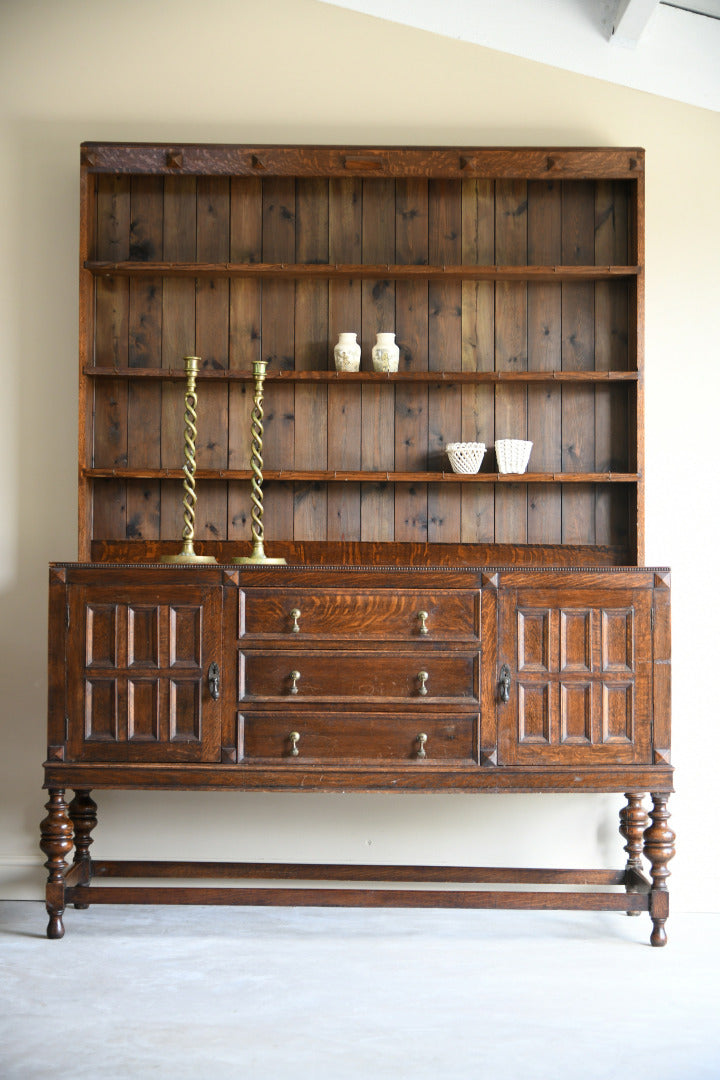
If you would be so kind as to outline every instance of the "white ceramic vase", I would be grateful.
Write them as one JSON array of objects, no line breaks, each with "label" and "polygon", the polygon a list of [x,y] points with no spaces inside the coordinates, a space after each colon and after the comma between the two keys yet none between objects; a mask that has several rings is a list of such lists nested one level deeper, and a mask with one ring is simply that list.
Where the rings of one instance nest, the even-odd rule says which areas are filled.
[{"label": "white ceramic vase", "polygon": [[335,367],[337,371],[356,372],[360,370],[361,347],[357,342],[357,333],[341,332],[334,348],[334,355]]},{"label": "white ceramic vase", "polygon": [[382,332],[377,334],[376,344],[372,349],[372,356],[373,370],[380,372],[398,372],[399,358],[400,351],[395,342],[395,333]]}]

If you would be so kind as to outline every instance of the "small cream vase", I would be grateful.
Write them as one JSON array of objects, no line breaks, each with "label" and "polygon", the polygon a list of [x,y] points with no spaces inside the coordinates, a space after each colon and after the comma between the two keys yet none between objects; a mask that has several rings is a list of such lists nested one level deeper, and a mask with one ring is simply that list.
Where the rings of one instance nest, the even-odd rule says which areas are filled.
[{"label": "small cream vase", "polygon": [[372,349],[372,356],[373,370],[377,372],[398,372],[400,348],[395,343],[395,333],[382,332],[377,334],[376,344]]},{"label": "small cream vase", "polygon": [[360,370],[361,347],[357,342],[357,333],[341,332],[334,350],[335,370],[343,372],[356,372]]}]

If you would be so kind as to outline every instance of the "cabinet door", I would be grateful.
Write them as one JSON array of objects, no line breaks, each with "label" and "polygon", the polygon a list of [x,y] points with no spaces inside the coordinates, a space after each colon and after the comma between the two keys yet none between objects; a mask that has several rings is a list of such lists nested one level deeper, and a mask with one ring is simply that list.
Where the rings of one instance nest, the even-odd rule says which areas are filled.
[{"label": "cabinet door", "polygon": [[214,761],[219,759],[220,733],[220,702],[209,679],[210,664],[221,664],[221,591],[216,587],[185,586],[181,589],[156,587],[69,586],[68,677],[68,738],[70,759],[90,761]]},{"label": "cabinet door", "polygon": [[650,763],[652,694],[651,689],[652,636],[651,631],[652,592],[648,589],[593,589],[509,588],[501,596],[498,661],[499,675],[506,664],[510,675],[509,699],[504,703],[498,693],[499,762],[508,765]]}]

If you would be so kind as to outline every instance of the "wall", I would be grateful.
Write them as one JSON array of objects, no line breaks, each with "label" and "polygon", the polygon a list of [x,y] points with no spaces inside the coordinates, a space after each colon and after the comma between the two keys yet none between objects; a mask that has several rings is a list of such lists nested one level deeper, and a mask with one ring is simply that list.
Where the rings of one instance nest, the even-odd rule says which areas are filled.
[{"label": "wall", "polygon": [[[0,667],[3,706],[0,715],[0,896],[40,896],[42,877],[36,843],[43,802],[41,768],[45,747],[46,563],[76,557],[77,147],[82,140],[131,140],[502,145],[644,145],[647,150],[647,564],[672,565],[674,573],[675,759],[678,769],[674,822],[679,838],[672,884],[676,909],[717,909],[719,890],[692,888],[713,840],[709,795],[718,742],[713,666],[718,652],[718,587],[714,567],[716,405],[720,388],[717,337],[720,140],[719,115],[307,0],[206,0],[201,6],[188,0],[92,0],[5,0],[0,55],[0,227],[1,383],[5,398],[1,448]],[[618,797],[534,797],[145,794],[102,793],[95,850],[107,857],[135,856],[320,860],[619,865]]]}]

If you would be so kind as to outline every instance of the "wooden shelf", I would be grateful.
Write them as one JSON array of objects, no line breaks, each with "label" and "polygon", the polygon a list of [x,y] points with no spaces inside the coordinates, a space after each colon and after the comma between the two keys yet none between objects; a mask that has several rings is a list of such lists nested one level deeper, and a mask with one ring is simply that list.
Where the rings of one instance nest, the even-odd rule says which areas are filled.
[{"label": "wooden shelf", "polygon": [[459,265],[393,264],[267,263],[209,263],[129,260],[113,262],[105,260],[86,260],[83,267],[96,276],[162,277],[285,279],[380,279],[499,281],[583,281],[637,277],[642,267],[635,265],[556,265],[552,266],[522,265]]},{"label": "wooden shelf", "polygon": [[[348,373],[331,370],[275,371],[265,375],[265,382],[365,383],[487,383],[514,383],[553,382],[581,383],[638,382],[638,371],[423,371],[388,373],[364,371]],[[83,368],[84,375],[99,378],[186,380],[186,374],[182,369],[119,367],[103,367],[90,365]],[[226,369],[201,369],[196,378],[209,380],[253,382],[252,372]]]},{"label": "wooden shelf", "polygon": [[[458,474],[444,471],[411,472],[320,470],[268,470],[263,473],[265,481],[394,483],[575,483],[636,483],[640,477],[638,473],[614,473],[610,472],[501,474],[497,473]],[[89,468],[81,470],[83,477],[90,479],[114,479],[183,480],[183,469],[133,468],[119,467],[115,468]],[[251,480],[251,470],[213,469],[198,468],[195,473],[196,480]]]}]

